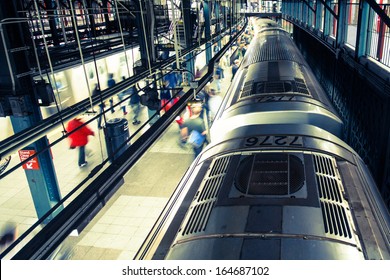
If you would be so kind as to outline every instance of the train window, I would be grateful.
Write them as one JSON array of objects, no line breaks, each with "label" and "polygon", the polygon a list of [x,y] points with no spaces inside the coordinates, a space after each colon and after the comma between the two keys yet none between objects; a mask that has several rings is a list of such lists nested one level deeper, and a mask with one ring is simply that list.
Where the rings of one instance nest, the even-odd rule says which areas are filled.
[{"label": "train window", "polygon": [[302,161],[295,155],[276,153],[262,153],[248,156],[240,162],[235,179],[235,186],[240,192],[251,195],[288,195],[296,192],[301,189],[305,182],[304,167]]}]

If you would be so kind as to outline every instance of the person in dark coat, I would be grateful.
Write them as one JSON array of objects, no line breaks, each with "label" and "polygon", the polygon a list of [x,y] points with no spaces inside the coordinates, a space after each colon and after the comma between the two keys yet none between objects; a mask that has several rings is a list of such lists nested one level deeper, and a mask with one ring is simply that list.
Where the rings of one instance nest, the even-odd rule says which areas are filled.
[{"label": "person in dark coat", "polygon": [[[98,106],[99,106],[99,114],[97,122],[98,122],[98,129],[102,129],[101,123],[102,121],[102,117],[105,106],[105,105],[104,101],[99,100],[101,101]],[[92,96],[99,96],[101,93],[100,89],[98,84],[95,84],[95,87],[92,93]]]},{"label": "person in dark coat", "polygon": [[10,245],[17,239],[18,235],[18,228],[16,223],[14,222],[8,222],[3,226],[2,227],[0,233],[0,253],[1,253]]},{"label": "person in dark coat", "polygon": [[232,66],[232,77],[231,79],[232,81],[239,67],[239,60],[235,59],[237,60],[234,60],[234,62]]},{"label": "person in dark coat", "polygon": [[221,81],[224,77],[224,71],[220,64],[219,60],[217,63],[216,61],[216,65],[214,77],[216,79],[217,91],[220,92],[221,88]]},{"label": "person in dark coat", "polygon": [[[85,146],[87,145],[88,141],[88,136],[94,136],[94,132],[87,126],[83,124],[85,123],[78,117],[76,117],[67,123],[66,132],[69,133],[70,147],[72,149],[79,147],[79,154],[78,163],[79,167],[83,167],[87,165],[87,161],[85,159]],[[78,129],[75,131],[73,130]]]},{"label": "person in dark coat", "polygon": [[130,107],[132,108],[133,114],[133,120],[132,124],[135,125],[141,124],[140,123],[139,119],[140,107],[140,97],[138,93],[138,89],[137,89],[136,85],[135,85],[130,88],[131,92],[131,96],[129,102]]},{"label": "person in dark coat", "polygon": [[140,101],[142,105],[147,106],[149,121],[148,120],[149,125],[153,125],[159,118],[159,111],[161,103],[158,94],[155,84],[150,84],[144,88],[144,93],[141,97]]},{"label": "person in dark coat", "polygon": [[[109,77],[107,83],[108,88],[109,88],[113,87],[116,83],[115,78],[114,80],[114,75],[111,73],[109,73]],[[113,98],[112,96],[109,100],[110,104],[110,108],[112,114],[113,113],[115,112],[113,105]]]},{"label": "person in dark coat", "polygon": [[[123,102],[122,101],[128,96],[126,95],[131,95],[132,93],[131,87],[130,89],[128,89],[123,91],[118,94],[117,93],[118,98],[122,104],[121,105],[121,110],[122,108],[123,115],[127,115],[126,104]],[[126,79],[123,75],[122,80],[123,81],[127,80]]]}]

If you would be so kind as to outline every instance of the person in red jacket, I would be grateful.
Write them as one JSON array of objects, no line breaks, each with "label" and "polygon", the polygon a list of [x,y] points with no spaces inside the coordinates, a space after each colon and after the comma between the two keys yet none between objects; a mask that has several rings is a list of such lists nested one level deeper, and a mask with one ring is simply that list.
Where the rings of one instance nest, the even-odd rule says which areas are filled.
[{"label": "person in red jacket", "polygon": [[[66,129],[67,133],[71,133],[69,136],[70,142],[70,148],[73,149],[77,147],[79,147],[79,155],[78,164],[81,168],[87,165],[87,161],[85,159],[85,146],[87,145],[88,141],[88,136],[90,135],[94,136],[94,132],[87,126],[83,123],[79,117],[77,117],[72,120],[68,122],[67,127]],[[76,129],[81,126],[83,126],[82,127],[72,133],[71,134],[72,131]]]}]

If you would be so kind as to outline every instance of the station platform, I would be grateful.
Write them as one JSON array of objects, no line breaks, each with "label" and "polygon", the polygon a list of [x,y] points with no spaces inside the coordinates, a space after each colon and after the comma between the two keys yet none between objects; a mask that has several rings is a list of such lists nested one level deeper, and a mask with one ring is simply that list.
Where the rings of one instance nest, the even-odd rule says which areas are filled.
[{"label": "station platform", "polygon": [[[68,237],[65,241],[51,257],[53,259],[95,260],[128,260],[133,258],[184,174],[194,159],[193,148],[180,144],[180,133],[178,124],[174,121],[169,127],[124,177],[124,183],[103,208],[80,233],[76,232]],[[89,126],[96,133],[90,140],[86,147],[88,165],[81,168],[77,165],[78,149],[70,150],[68,141],[63,141],[52,147],[53,160],[62,197],[71,192],[76,185],[83,180],[94,167],[107,157],[103,130],[98,130],[97,121],[93,121]],[[0,228],[10,222],[16,223],[19,236],[37,221],[37,217],[24,170],[20,168],[3,178],[0,185]],[[133,126],[131,108],[127,106],[128,114],[124,115],[121,109],[117,106],[114,113],[106,113],[107,119],[116,118],[127,118],[131,136],[148,120],[147,107],[141,106],[140,118],[141,124]],[[220,95],[224,96],[230,86],[231,76],[231,66],[223,65],[225,77],[221,84]],[[61,128],[47,136],[50,141],[54,141],[63,133]],[[12,159],[9,168],[20,162],[19,157],[15,154]],[[139,131],[137,136],[143,133],[150,127],[146,125]],[[86,120],[93,117],[87,114],[82,117]]]},{"label": "station platform", "polygon": [[164,134],[130,170],[124,177],[124,183],[87,227],[83,229],[79,236],[70,236],[53,258],[64,259],[93,260],[106,259],[104,260],[132,259],[156,220],[183,175],[193,160],[192,150],[179,146],[179,133],[177,124],[173,123]]}]

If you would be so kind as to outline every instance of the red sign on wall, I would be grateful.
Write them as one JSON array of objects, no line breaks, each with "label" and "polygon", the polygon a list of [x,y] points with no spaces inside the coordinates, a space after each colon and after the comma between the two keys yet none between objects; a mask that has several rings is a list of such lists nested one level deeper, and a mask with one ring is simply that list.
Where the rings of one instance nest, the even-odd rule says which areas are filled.
[{"label": "red sign on wall", "polygon": [[[23,169],[31,170],[35,170],[39,169],[39,163],[37,158],[35,157],[31,159],[24,164],[23,165]],[[19,153],[20,160],[23,161],[35,154],[35,150],[20,150]]]}]

